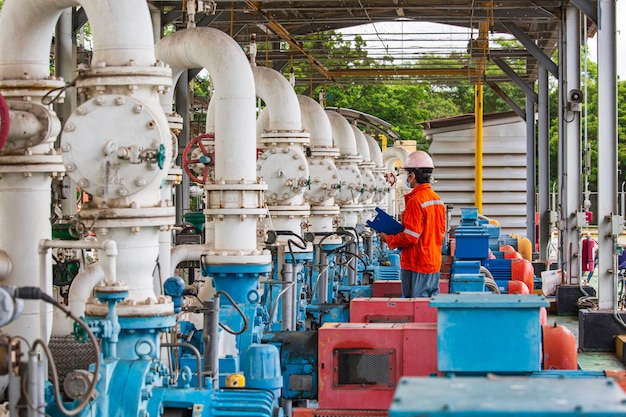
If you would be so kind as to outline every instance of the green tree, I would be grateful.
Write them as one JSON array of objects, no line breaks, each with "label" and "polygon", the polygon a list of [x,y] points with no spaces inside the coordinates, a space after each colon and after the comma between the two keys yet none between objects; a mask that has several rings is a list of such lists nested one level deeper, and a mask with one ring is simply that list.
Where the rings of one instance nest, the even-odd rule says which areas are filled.
[{"label": "green tree", "polygon": [[[597,192],[598,156],[598,108],[597,63],[587,61],[586,70],[582,75],[583,89],[586,82],[586,96],[581,115],[582,133],[583,142],[586,136],[588,143],[588,150],[590,163],[588,172],[589,189]],[[617,137],[618,185],[626,180],[626,81],[618,81],[617,85],[618,89],[617,94]],[[550,172],[552,181],[557,181],[558,175],[557,156],[559,152],[558,145],[558,88],[552,84],[550,91],[550,118],[551,122],[550,131]],[[588,158],[583,145],[583,165]]]},{"label": "green tree", "polygon": [[401,139],[408,140],[417,140],[418,144],[426,146],[426,142],[421,127],[418,123],[435,118],[444,117],[454,114],[458,114],[458,107],[450,100],[437,92],[435,87],[424,84],[414,85],[374,85],[352,86],[343,89],[335,86],[326,87],[328,97],[326,105],[333,107],[341,107],[348,108],[374,115],[390,123],[395,131],[399,133]]}]

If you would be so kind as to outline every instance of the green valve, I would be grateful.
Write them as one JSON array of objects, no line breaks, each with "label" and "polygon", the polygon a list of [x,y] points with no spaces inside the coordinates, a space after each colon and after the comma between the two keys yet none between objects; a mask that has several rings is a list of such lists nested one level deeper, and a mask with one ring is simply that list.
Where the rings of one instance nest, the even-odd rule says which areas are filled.
[{"label": "green valve", "polygon": [[[77,322],[73,323],[73,328],[72,335],[75,341],[79,343],[86,343],[86,342],[88,338],[88,334],[84,328]],[[84,321],[84,317],[80,317],[82,318],[80,319]]]},{"label": "green valve", "polygon": [[164,167],[164,165],[166,157],[165,148],[164,144],[160,144],[158,153],[157,154],[157,161],[158,167],[162,170]]}]

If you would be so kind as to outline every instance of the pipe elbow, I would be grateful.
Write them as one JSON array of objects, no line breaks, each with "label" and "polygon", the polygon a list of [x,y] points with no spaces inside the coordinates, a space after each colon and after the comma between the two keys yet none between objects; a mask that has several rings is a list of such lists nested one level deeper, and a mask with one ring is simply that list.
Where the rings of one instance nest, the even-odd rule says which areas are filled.
[{"label": "pipe elbow", "polygon": [[384,168],[383,160],[382,151],[376,140],[369,134],[363,132],[363,136],[364,136],[368,144],[370,152],[370,158],[375,164],[377,168]]},{"label": "pipe elbow", "polygon": [[41,239],[38,244],[38,255],[42,255],[46,254],[48,250],[52,247],[52,240],[48,239]]},{"label": "pipe elbow", "polygon": [[286,78],[280,73],[273,69],[265,67],[253,67],[252,71],[254,79],[256,95],[261,98],[265,102],[270,113],[269,130],[274,131],[300,131],[302,128],[300,110],[297,97],[293,89]]},{"label": "pipe elbow", "polygon": [[110,256],[110,257],[119,255],[118,254],[117,245],[115,241],[108,239],[109,240],[105,240],[102,244],[102,248],[104,251],[106,256]]},{"label": "pipe elbow", "polygon": [[356,143],[357,148],[357,152],[363,157],[363,162],[370,162],[371,160],[370,149],[366,139],[362,131],[357,127],[353,125],[350,125],[353,131]]},{"label": "pipe elbow", "polygon": [[357,154],[357,149],[355,136],[347,120],[337,112],[327,110],[326,113],[331,125],[333,139],[336,145],[339,149],[342,156],[353,156]]},{"label": "pipe elbow", "polygon": [[383,162],[387,168],[391,170],[398,159],[403,166],[408,156],[409,152],[403,148],[399,147],[391,147],[382,152]]},{"label": "pipe elbow", "polygon": [[310,146],[313,148],[333,148],[332,130],[330,122],[322,106],[313,99],[307,96],[299,95],[297,97],[300,108],[302,124],[302,129],[310,132]]},{"label": "pipe elbow", "polygon": [[205,245],[189,244],[191,245],[178,245],[171,249],[170,269],[169,273],[171,277],[175,274],[175,270],[181,262],[186,261],[196,261],[200,260],[202,253],[207,249]]}]

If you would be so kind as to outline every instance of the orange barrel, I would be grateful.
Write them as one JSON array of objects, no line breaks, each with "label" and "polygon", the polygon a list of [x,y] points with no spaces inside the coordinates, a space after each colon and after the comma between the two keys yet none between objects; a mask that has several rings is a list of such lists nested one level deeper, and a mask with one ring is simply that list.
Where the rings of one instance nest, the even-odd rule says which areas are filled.
[{"label": "orange barrel", "polygon": [[565,327],[555,323],[554,325],[546,325],[542,326],[543,336],[543,370],[555,369],[560,370],[578,370],[577,353],[577,345],[576,338],[572,332]]},{"label": "orange barrel", "polygon": [[508,293],[511,294],[528,294],[530,293],[528,288],[526,284],[522,281],[519,281],[513,280],[508,282]]},{"label": "orange barrel", "polygon": [[504,245],[499,247],[499,250],[504,253],[503,254],[504,259],[522,259],[522,256],[510,245]]},{"label": "orange barrel", "polygon": [[517,281],[523,281],[526,285],[529,291],[530,292],[534,292],[534,270],[531,263],[524,259],[511,259],[511,279]]}]

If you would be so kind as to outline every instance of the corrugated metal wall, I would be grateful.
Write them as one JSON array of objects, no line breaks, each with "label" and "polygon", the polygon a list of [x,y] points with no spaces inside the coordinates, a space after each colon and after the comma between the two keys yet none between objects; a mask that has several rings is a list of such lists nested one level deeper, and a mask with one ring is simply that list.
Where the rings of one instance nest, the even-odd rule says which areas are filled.
[{"label": "corrugated metal wall", "polygon": [[[501,117],[485,118],[483,125],[483,215],[497,220],[502,228],[502,233],[516,233],[525,237],[526,231],[526,124],[521,118],[507,114]],[[429,150],[435,163],[434,175],[436,182],[433,187],[446,203],[454,205],[451,226],[459,225],[461,207],[474,207],[475,174],[474,167],[474,153],[475,145],[473,116],[461,116],[434,123],[430,122],[424,130],[425,134],[433,140]]]}]

